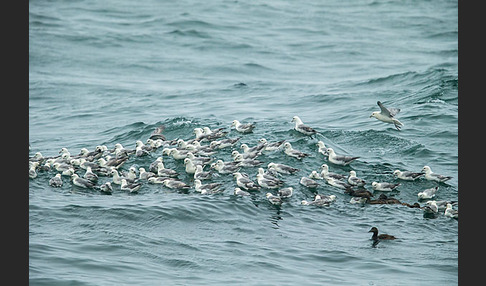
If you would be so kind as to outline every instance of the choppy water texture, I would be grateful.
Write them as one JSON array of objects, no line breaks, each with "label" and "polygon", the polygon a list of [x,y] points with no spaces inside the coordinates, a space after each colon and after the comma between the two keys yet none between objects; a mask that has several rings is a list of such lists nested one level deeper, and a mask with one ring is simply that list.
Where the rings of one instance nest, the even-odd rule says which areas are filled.
[{"label": "choppy water texture", "polygon": [[[262,136],[271,141],[287,139],[295,149],[310,153],[309,157],[299,161],[278,152],[257,157],[266,163],[273,161],[301,168],[299,173],[284,178],[285,184],[295,188],[295,194],[278,208],[267,201],[263,190],[248,197],[236,197],[231,193],[236,185],[232,176],[223,176],[211,180],[224,183],[224,194],[203,196],[192,189],[185,194],[145,183],[139,193],[131,195],[118,189],[110,196],[73,187],[65,177],[63,188],[53,189],[47,182],[56,172],[41,173],[29,183],[29,276],[31,285],[223,285],[234,284],[257,285],[418,285],[428,284],[453,285],[458,283],[458,221],[441,215],[434,218],[424,217],[422,210],[398,205],[355,205],[349,203],[350,196],[322,181],[318,193],[337,195],[336,203],[322,208],[299,204],[304,199],[312,199],[313,193],[299,184],[299,179],[327,161],[317,152],[316,141],[322,140],[337,152],[362,157],[348,167],[330,166],[332,172],[345,173],[352,169],[369,184],[373,181],[395,181],[391,173],[394,169],[418,171],[426,164],[435,172],[454,177],[439,187],[437,200],[458,200],[458,1],[262,1],[29,1],[29,130],[30,156],[39,151],[45,156],[55,156],[63,146],[76,155],[83,146],[93,151],[96,145],[105,144],[111,149],[117,142],[134,149],[136,140],[146,141],[155,127],[165,124],[167,138],[194,139],[193,129],[197,127],[225,127],[232,138],[241,134],[230,128],[231,120],[257,123],[253,134],[242,135],[241,142],[254,147]],[[417,202],[417,192],[437,185],[424,179],[414,182],[404,182],[391,196],[408,203]],[[368,116],[378,109],[378,99],[388,106],[402,109],[397,117],[404,125],[402,131]],[[322,134],[312,138],[295,133],[290,122],[295,114]],[[400,238],[373,246],[368,231],[372,226]],[[145,167],[163,151],[159,150],[144,159],[131,159],[121,168],[125,170],[132,164]],[[182,162],[166,157],[166,166],[184,172]],[[230,149],[214,157],[229,160]],[[254,179],[257,170],[248,167],[245,171]],[[192,185],[189,176],[183,174],[182,179]]]}]

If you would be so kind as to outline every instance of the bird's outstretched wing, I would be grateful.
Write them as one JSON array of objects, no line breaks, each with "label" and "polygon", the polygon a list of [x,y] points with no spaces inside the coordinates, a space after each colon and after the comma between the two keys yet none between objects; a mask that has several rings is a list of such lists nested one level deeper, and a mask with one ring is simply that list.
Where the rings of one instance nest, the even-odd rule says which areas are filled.
[{"label": "bird's outstretched wing", "polygon": [[378,100],[377,104],[380,108],[381,109],[381,113],[387,116],[392,117],[393,117],[400,112],[400,109],[396,108],[387,108],[379,101]]}]

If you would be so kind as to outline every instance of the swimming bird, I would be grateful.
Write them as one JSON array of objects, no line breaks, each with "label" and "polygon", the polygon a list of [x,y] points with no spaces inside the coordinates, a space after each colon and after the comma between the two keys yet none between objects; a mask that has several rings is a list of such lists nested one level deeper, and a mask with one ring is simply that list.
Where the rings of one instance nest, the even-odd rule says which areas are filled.
[{"label": "swimming bird", "polygon": [[337,165],[341,165],[344,166],[348,165],[352,162],[361,157],[357,156],[351,156],[337,155],[333,149],[334,148],[327,148],[326,151],[328,154],[328,161]]},{"label": "swimming bird", "polygon": [[141,167],[139,169],[139,180],[146,180],[151,177],[157,176],[158,175],[154,173],[149,171],[146,171],[145,168]]},{"label": "swimming bird", "polygon": [[268,170],[272,169],[281,174],[293,174],[299,171],[299,169],[297,168],[292,167],[288,165],[277,163],[270,162],[267,166]]},{"label": "swimming bird", "polygon": [[204,134],[209,141],[212,141],[220,138],[225,136],[228,132],[223,130],[225,129],[223,128],[219,128],[212,130],[208,127],[202,127]]},{"label": "swimming bird", "polygon": [[368,200],[368,198],[366,197],[357,197],[353,196],[353,198],[352,196],[349,202],[352,204],[365,204]]},{"label": "swimming bird", "polygon": [[313,170],[309,175],[308,177],[312,179],[316,179],[319,180],[324,179],[317,171]]},{"label": "swimming bird", "polygon": [[263,145],[265,147],[262,149],[262,153],[264,151],[269,151],[267,152],[279,150],[280,148],[286,140],[282,140],[275,142],[269,143],[265,138],[261,138],[260,140],[259,138],[259,143]]},{"label": "swimming bird", "polygon": [[458,219],[458,210],[456,210],[452,208],[452,204],[448,203],[444,212],[444,215],[451,218]]},{"label": "swimming bird", "polygon": [[234,191],[234,195],[245,196],[250,196],[250,193],[246,191],[239,189],[241,188],[235,187]]},{"label": "swimming bird", "polygon": [[301,178],[299,182],[302,185],[308,188],[316,189],[319,185],[320,186],[316,181],[308,177],[304,177],[306,176],[302,177]]},{"label": "swimming bird", "polygon": [[37,177],[38,174],[37,173],[36,169],[39,164],[39,162],[33,162],[28,164],[30,165],[29,168],[29,177],[33,179]]},{"label": "swimming bird", "polygon": [[284,150],[284,153],[288,155],[289,156],[299,159],[302,159],[309,156],[309,154],[307,154],[292,148],[292,146],[290,142],[285,142],[283,146]]},{"label": "swimming bird", "polygon": [[318,153],[319,153],[327,157],[328,155],[327,151],[327,147],[325,145],[323,141],[318,141],[316,144],[318,148]]},{"label": "swimming bird", "polygon": [[196,165],[196,170],[194,174],[194,179],[203,180],[207,180],[212,178],[212,172],[206,171],[203,170],[203,166],[201,165]]},{"label": "swimming bird", "polygon": [[329,171],[329,166],[326,164],[322,164],[321,167],[321,174],[320,172],[321,177],[325,178],[330,177],[337,180],[343,180],[347,179],[347,176],[342,174],[339,174],[332,172]]},{"label": "swimming bird", "polygon": [[170,180],[170,179],[164,181],[164,185],[169,188],[173,189],[186,190],[190,189],[190,186],[183,182],[178,180]]},{"label": "swimming bird", "polygon": [[379,199],[373,200],[369,200],[368,203],[371,204],[403,204],[403,203],[399,201],[399,200],[395,198],[391,198],[382,193],[378,198]]},{"label": "swimming bird", "polygon": [[402,171],[401,171],[397,169],[393,173],[394,177],[395,176],[399,179],[410,181],[416,180],[417,179],[424,175],[426,173],[420,172]]},{"label": "swimming bird", "polygon": [[349,195],[353,197],[363,197],[368,199],[369,200],[374,196],[370,191],[363,189],[354,189],[349,188],[345,189],[344,193]]},{"label": "swimming bird", "polygon": [[423,208],[424,213],[431,214],[437,214],[438,212],[438,207],[435,201],[428,201],[424,207]]},{"label": "swimming bird", "polygon": [[259,166],[264,163],[263,162],[255,159],[245,159],[243,158],[243,154],[239,154],[233,159],[237,162],[239,162],[239,166],[244,167],[254,167]]},{"label": "swimming bird", "polygon": [[96,185],[94,183],[87,179],[79,177],[76,173],[75,173],[71,175],[71,177],[73,184],[79,187],[84,188],[92,188]]},{"label": "swimming bird", "polygon": [[147,179],[149,183],[156,184],[165,184],[163,183],[167,180],[175,180],[175,178],[165,177],[153,176],[155,177],[150,177]]},{"label": "swimming bird", "polygon": [[280,205],[282,204],[282,200],[281,197],[273,195],[272,193],[266,193],[266,197],[271,204],[276,205]]},{"label": "swimming bird", "polygon": [[434,181],[439,182],[444,182],[451,179],[453,177],[449,176],[445,176],[437,174],[433,172],[432,171],[430,167],[426,165],[426,166],[423,167],[422,172],[426,173],[425,174],[425,179]]},{"label": "swimming bird", "polygon": [[274,175],[267,171],[266,173],[262,167],[258,168],[258,174],[262,176],[264,179],[274,181],[278,184],[284,185],[283,184],[285,183],[280,179],[278,178]]},{"label": "swimming bird", "polygon": [[161,133],[165,130],[166,127],[163,125],[157,127],[156,128],[152,133],[149,138],[149,139],[156,140],[160,139],[161,140],[166,141],[166,137]]},{"label": "swimming bird", "polygon": [[255,191],[260,189],[260,186],[249,178],[244,176],[239,172],[237,172],[233,173],[233,175],[236,180],[236,184],[240,187],[246,190],[251,191]]},{"label": "swimming bird", "polygon": [[437,190],[438,192],[439,186],[436,186],[436,187],[423,190],[424,191],[417,193],[418,199],[430,199],[434,197],[435,197]]},{"label": "swimming bird", "polygon": [[194,174],[196,170],[196,166],[192,161],[191,159],[187,158],[185,158],[184,161],[185,169],[186,173],[190,174]]},{"label": "swimming bird", "polygon": [[160,157],[157,157],[155,161],[152,162],[149,166],[149,171],[155,173],[159,172],[158,171],[158,163],[159,163],[163,162],[163,157],[159,156]]},{"label": "swimming bird", "polygon": [[232,127],[234,126],[236,130],[237,131],[241,133],[251,133],[256,126],[255,123],[251,123],[243,124],[241,123],[237,120],[233,120],[231,126]]},{"label": "swimming bird", "polygon": [[349,173],[349,176],[347,180],[350,185],[361,187],[365,185],[366,181],[362,179],[357,177],[356,172],[353,170],[352,169]]},{"label": "swimming bird", "polygon": [[243,150],[244,154],[253,153],[257,153],[255,154],[260,155],[262,150],[265,148],[265,144],[261,143],[257,145],[250,148],[246,143],[244,143],[240,145],[240,148]]},{"label": "swimming bird", "polygon": [[391,191],[396,189],[400,184],[401,183],[394,183],[382,182],[378,182],[374,181],[373,183],[372,181],[372,189],[376,191]]},{"label": "swimming bird", "polygon": [[87,166],[87,168],[84,175],[83,174],[83,178],[87,179],[94,183],[96,183],[98,180],[99,179],[97,174],[96,174],[92,171],[91,166]]},{"label": "swimming bird", "polygon": [[243,159],[254,159],[259,155],[258,152],[244,153],[240,153],[236,150],[233,150],[231,154],[232,158],[234,159],[239,155],[241,155]]},{"label": "swimming bird", "polygon": [[121,178],[121,184],[120,189],[123,191],[127,191],[131,193],[137,193],[140,189],[142,185],[142,183],[132,183],[128,182],[124,177],[122,180]]},{"label": "swimming bird", "polygon": [[179,173],[176,171],[172,169],[166,168],[165,167],[162,161],[157,164],[157,175],[162,177],[166,177],[175,178],[179,176]]},{"label": "swimming bird", "polygon": [[202,184],[201,180],[195,179],[194,182],[195,189],[196,191],[201,193],[202,194],[211,194],[220,193],[224,191],[225,190],[221,189],[222,185],[222,183],[214,183]]},{"label": "swimming bird", "polygon": [[218,173],[223,174],[233,173],[238,171],[242,168],[239,166],[239,162],[224,162],[221,160],[217,160],[217,162],[211,164],[210,168],[214,169],[218,171]]},{"label": "swimming bird", "polygon": [[343,189],[351,189],[352,187],[353,186],[345,182],[335,179],[331,177],[326,177],[325,179],[328,184],[335,187]]},{"label": "swimming bird", "polygon": [[242,137],[237,137],[235,138],[230,138],[224,139],[217,141],[216,140],[211,142],[209,146],[214,149],[223,149],[225,148],[234,146],[241,138]]},{"label": "swimming bird", "polygon": [[[262,187],[264,188],[273,189],[281,187],[283,185],[283,181],[279,180],[272,179],[259,171],[259,172],[256,176],[258,184]],[[262,170],[264,169],[260,168],[258,169],[262,169]]]},{"label": "swimming bird", "polygon": [[173,158],[177,160],[181,160],[185,159],[190,151],[186,150],[179,150],[175,148],[172,148],[170,151],[169,155],[173,157]]},{"label": "swimming bird", "polygon": [[294,116],[291,122],[295,122],[294,130],[295,130],[305,135],[313,135],[317,133],[318,132],[314,129],[304,124],[301,119],[298,116]]},{"label": "swimming bird", "polygon": [[112,175],[112,181],[114,184],[121,185],[122,181],[122,179],[123,177],[119,175],[118,171],[115,168],[114,171],[113,169],[111,173]]},{"label": "swimming bird", "polygon": [[400,121],[395,118],[395,114],[396,116],[400,111],[400,109],[394,108],[387,108],[379,101],[377,101],[377,104],[380,108],[380,112],[376,111],[371,113],[370,118],[373,117],[381,121],[388,123],[393,123],[396,129],[400,130],[403,125]]},{"label": "swimming bird", "polygon": [[327,206],[329,205],[336,200],[336,196],[335,195],[331,195],[325,196],[327,195],[322,195],[316,194],[314,197],[313,201],[302,200],[301,203],[303,205],[310,205],[323,206]]},{"label": "swimming bird", "polygon": [[99,190],[102,192],[111,194],[113,191],[113,186],[112,188],[111,182],[105,182],[105,183],[99,186]]},{"label": "swimming bird", "polygon": [[378,229],[376,227],[372,227],[369,231],[370,232],[374,233],[373,234],[371,238],[372,239],[376,241],[377,240],[393,240],[397,238],[393,235],[383,234],[378,235]]},{"label": "swimming bird", "polygon": [[49,180],[49,185],[55,187],[61,187],[63,183],[61,178],[61,174],[59,173],[57,173],[54,177]]},{"label": "swimming bird", "polygon": [[288,187],[280,189],[279,189],[277,194],[282,198],[288,198],[292,196],[293,192],[293,187]]}]

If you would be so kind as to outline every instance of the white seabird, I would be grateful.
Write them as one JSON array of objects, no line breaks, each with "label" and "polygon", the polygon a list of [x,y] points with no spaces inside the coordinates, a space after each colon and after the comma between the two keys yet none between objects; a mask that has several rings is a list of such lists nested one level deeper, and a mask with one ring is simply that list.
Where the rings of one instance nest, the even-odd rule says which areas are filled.
[{"label": "white seabird", "polygon": [[436,187],[423,190],[424,191],[417,193],[418,199],[430,199],[434,197],[435,197],[437,190],[438,192],[439,186],[436,186]]},{"label": "white seabird", "polygon": [[73,184],[79,187],[84,188],[92,188],[96,185],[94,183],[87,179],[79,177],[76,173],[75,173],[71,175],[71,177]]},{"label": "white seabird", "polygon": [[394,177],[395,176],[399,179],[410,181],[416,180],[417,179],[424,175],[424,174],[425,173],[421,172],[402,171],[401,171],[397,169],[393,173]]},{"label": "white seabird", "polygon": [[110,182],[105,182],[105,183],[99,186],[100,191],[106,193],[110,193],[110,195],[113,191],[113,188]]},{"label": "white seabird", "polygon": [[164,162],[163,161],[163,157],[160,156],[156,158],[156,160],[149,165],[149,171],[155,173],[159,172],[158,171],[158,163]]},{"label": "white seabird", "polygon": [[236,172],[232,174],[234,176],[236,180],[236,184],[240,187],[246,190],[253,191],[259,190],[260,188],[260,186],[249,178],[244,176],[239,172]]},{"label": "white seabird", "polygon": [[202,165],[196,165],[196,170],[194,174],[194,179],[203,180],[207,180],[212,178],[212,173],[208,171],[204,171]]},{"label": "white seabird", "polygon": [[294,116],[291,122],[295,122],[294,130],[295,130],[305,135],[313,135],[317,133],[318,132],[314,129],[304,124],[301,119],[297,116]]},{"label": "white seabird", "polygon": [[211,194],[220,193],[224,191],[225,190],[221,189],[222,185],[222,183],[214,183],[202,184],[200,180],[196,179],[194,181],[195,190],[200,193],[203,194]]},{"label": "white seabird", "polygon": [[327,150],[326,150],[329,155],[328,157],[328,161],[337,165],[341,165],[344,166],[348,165],[352,162],[361,157],[357,156],[351,156],[337,155],[333,149],[334,148],[327,148]]},{"label": "white seabird", "polygon": [[[283,184],[284,183],[280,180],[275,180],[267,177],[263,174],[259,172],[256,176],[258,184],[262,187],[264,188],[273,189],[281,187]],[[260,171],[260,169],[264,170],[261,168],[259,168]]]},{"label": "white seabird", "polygon": [[239,189],[241,188],[235,187],[234,191],[234,195],[246,196],[250,196],[250,193],[246,191]]},{"label": "white seabird", "polygon": [[231,126],[232,127],[234,126],[237,131],[243,133],[248,133],[252,132],[255,127],[256,127],[255,123],[242,124],[237,120],[233,120]]},{"label": "white seabird", "polygon": [[302,177],[301,178],[299,182],[302,185],[308,188],[312,188],[314,189],[318,187],[320,185],[316,181],[308,177],[304,177],[306,176]]},{"label": "white seabird", "polygon": [[91,166],[87,166],[87,168],[84,175],[83,174],[83,178],[87,179],[94,183],[96,183],[98,180],[99,179],[97,174],[96,174],[92,171]]},{"label": "white seabird", "polygon": [[314,170],[314,171],[311,172],[308,177],[312,179],[315,179],[320,180],[325,178],[321,176],[318,172]]},{"label": "white seabird", "polygon": [[194,174],[196,171],[196,166],[192,161],[191,159],[187,158],[185,158],[184,161],[185,169],[186,173],[190,174]]},{"label": "white seabird", "polygon": [[423,206],[423,211],[426,213],[433,214],[437,214],[438,212],[438,207],[435,201],[428,201],[424,207]]},{"label": "white seabird", "polygon": [[282,200],[280,196],[276,196],[270,193],[266,193],[266,197],[270,203],[276,205],[280,205],[282,204]]},{"label": "white seabird", "polygon": [[444,212],[444,215],[448,217],[457,219],[458,217],[458,210],[453,209],[451,204],[449,203],[448,203]]},{"label": "white seabird", "polygon": [[332,172],[329,171],[329,166],[326,164],[322,164],[321,167],[321,174],[320,172],[321,177],[325,178],[330,177],[339,180],[343,180],[347,178],[347,176],[342,174],[339,174]]},{"label": "white seabird", "polygon": [[139,179],[142,180],[146,180],[151,177],[157,176],[158,175],[154,173],[149,171],[146,171],[145,168],[141,167],[139,169]]},{"label": "white seabird", "polygon": [[300,170],[298,169],[285,164],[275,163],[272,162],[268,164],[268,168],[270,171],[270,169],[274,170],[279,173],[284,174],[292,174]]},{"label": "white seabird", "polygon": [[423,167],[422,172],[426,173],[425,174],[425,179],[434,181],[439,182],[444,182],[452,178],[451,176],[445,176],[437,174],[433,172],[432,171],[430,167],[426,165],[426,166]]},{"label": "white seabird", "polygon": [[244,167],[254,167],[259,166],[264,163],[263,162],[255,159],[245,159],[243,158],[243,154],[239,154],[233,159],[237,162],[239,162],[239,166]]},{"label": "white seabird", "polygon": [[217,141],[216,140],[211,142],[209,146],[214,149],[223,149],[225,148],[234,146],[241,138],[242,137],[237,137],[235,138],[230,138],[224,139]]},{"label": "white seabird", "polygon": [[393,123],[397,130],[400,130],[403,125],[400,121],[395,118],[395,115],[399,113],[401,109],[393,108],[388,108],[384,107],[382,103],[379,100],[377,103],[381,110],[380,112],[375,111],[369,116],[371,117],[369,118],[374,117],[379,120],[388,123]]},{"label": "white seabird", "polygon": [[327,157],[328,155],[327,151],[327,147],[325,145],[323,141],[318,141],[316,144],[318,148],[318,153],[319,153]]},{"label": "white seabird", "polygon": [[233,173],[239,171],[241,168],[241,166],[239,166],[239,162],[224,162],[221,160],[217,160],[217,162],[211,164],[210,168],[214,169],[218,171],[218,173],[223,174]]},{"label": "white seabird", "polygon": [[304,157],[310,156],[307,154],[292,148],[292,146],[290,142],[285,142],[283,146],[284,148],[284,153],[288,155],[289,156],[299,159],[306,158]]},{"label": "white seabird", "polygon": [[338,188],[345,189],[347,190],[352,188],[352,185],[349,184],[345,182],[335,179],[331,177],[325,177],[326,182],[330,185]]},{"label": "white seabird", "polygon": [[183,182],[178,180],[171,180],[169,179],[164,181],[164,185],[169,188],[174,189],[186,190],[190,189],[190,186]]},{"label": "white seabird", "polygon": [[159,162],[157,165],[157,175],[162,177],[166,177],[175,178],[179,176],[179,173],[176,171],[172,169],[165,168],[163,162]]},{"label": "white seabird", "polygon": [[140,189],[142,185],[142,183],[130,183],[124,178],[122,179],[121,180],[121,184],[120,189],[123,191],[127,191],[131,193],[137,193]]},{"label": "white seabird", "polygon": [[353,170],[352,169],[349,173],[349,176],[347,180],[350,185],[361,187],[365,185],[366,181],[362,179],[357,177],[356,172]]},{"label": "white seabird", "polygon": [[293,187],[288,187],[280,189],[278,191],[278,196],[280,196],[282,198],[288,198],[292,196],[293,192]]},{"label": "white seabird", "polygon": [[396,189],[400,184],[401,183],[394,183],[382,182],[378,182],[374,181],[373,183],[372,181],[372,189],[376,191],[391,191]]},{"label": "white seabird", "polygon": [[63,183],[61,178],[61,174],[59,173],[57,173],[54,177],[49,180],[49,185],[55,187],[61,187]]},{"label": "white seabird", "polygon": [[283,140],[275,142],[269,143],[265,138],[261,138],[260,140],[259,138],[259,143],[263,145],[264,147],[262,151],[269,151],[267,152],[279,150],[285,142],[287,140]]}]

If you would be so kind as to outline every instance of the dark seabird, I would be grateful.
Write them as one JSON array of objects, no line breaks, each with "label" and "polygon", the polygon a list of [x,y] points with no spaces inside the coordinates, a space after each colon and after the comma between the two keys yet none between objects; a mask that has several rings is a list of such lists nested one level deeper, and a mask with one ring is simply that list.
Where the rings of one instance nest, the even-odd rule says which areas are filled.
[{"label": "dark seabird", "polygon": [[369,118],[374,117],[379,120],[388,123],[393,123],[397,130],[400,130],[403,125],[400,121],[395,118],[395,114],[396,116],[400,111],[400,109],[394,108],[386,108],[379,100],[376,104],[380,107],[381,111],[379,112],[376,111],[371,114]]},{"label": "dark seabird", "polygon": [[378,229],[375,227],[373,227],[368,231],[373,233],[373,237],[372,235],[371,239],[376,240],[393,240],[397,238],[393,235],[383,234],[378,235]]},{"label": "dark seabird", "polygon": [[165,127],[166,126],[162,125],[157,127],[156,128],[152,133],[149,138],[149,139],[156,140],[161,139],[159,140],[166,141],[166,137],[165,136],[161,134],[165,129]]}]

